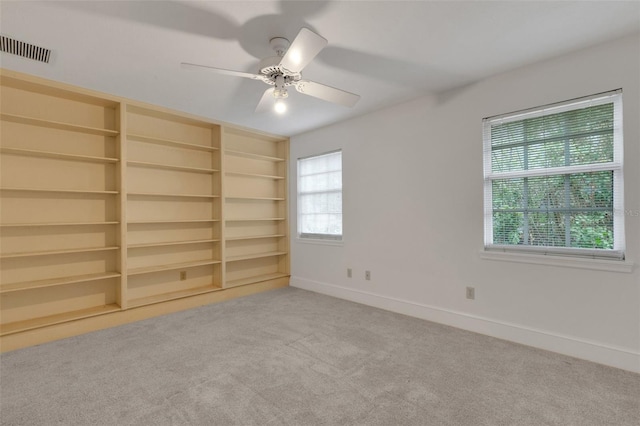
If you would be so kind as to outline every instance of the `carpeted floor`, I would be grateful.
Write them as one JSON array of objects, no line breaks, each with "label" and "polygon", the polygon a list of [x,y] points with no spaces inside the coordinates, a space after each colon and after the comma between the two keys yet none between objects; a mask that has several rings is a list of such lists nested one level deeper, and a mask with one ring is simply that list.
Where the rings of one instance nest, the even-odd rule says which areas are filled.
[{"label": "carpeted floor", "polygon": [[640,375],[452,328],[293,288],[286,288],[3,354],[0,367],[1,425],[464,425],[640,425]]}]

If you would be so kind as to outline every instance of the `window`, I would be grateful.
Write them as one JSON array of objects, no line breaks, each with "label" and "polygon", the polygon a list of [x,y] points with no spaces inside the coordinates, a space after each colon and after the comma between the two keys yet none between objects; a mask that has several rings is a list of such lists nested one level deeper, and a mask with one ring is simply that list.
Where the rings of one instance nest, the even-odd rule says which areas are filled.
[{"label": "window", "polygon": [[483,119],[484,159],[485,225],[485,249],[509,251],[523,250],[544,254],[563,254],[601,258],[624,259],[624,234],[622,120],[622,95],[621,90],[520,112]]},{"label": "window", "polygon": [[310,157],[298,159],[298,237],[303,238],[333,240],[342,240],[342,159],[341,150]]}]

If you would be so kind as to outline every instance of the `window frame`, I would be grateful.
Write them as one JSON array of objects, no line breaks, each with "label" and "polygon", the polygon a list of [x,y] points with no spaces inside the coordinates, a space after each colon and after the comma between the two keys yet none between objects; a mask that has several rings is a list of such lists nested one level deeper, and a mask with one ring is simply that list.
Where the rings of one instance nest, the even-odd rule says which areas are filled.
[{"label": "window frame", "polygon": [[[301,209],[300,205],[302,193],[300,189],[300,167],[301,161],[337,153],[340,153],[340,170],[341,186],[339,191],[342,197],[344,188],[342,183],[343,175],[343,163],[342,148],[297,158],[296,165],[296,204],[297,208],[296,215],[296,234],[299,241],[304,242],[325,244],[332,245],[341,245],[344,237],[343,204],[341,203],[340,213],[341,219],[341,226],[342,230],[341,234],[309,233],[301,232]],[[325,191],[325,193],[338,192],[335,190]]]},{"label": "window frame", "polygon": [[[500,115],[483,118],[484,214],[484,254],[498,253],[524,255],[550,255],[558,257],[624,261],[625,255],[623,151],[622,96],[622,88],[593,95]],[[494,180],[509,178],[549,176],[567,174],[573,174],[599,171],[611,171],[613,175],[613,249],[592,249],[561,246],[549,246],[493,244],[494,235],[493,220],[494,213],[492,188]],[[614,112],[613,141],[613,161],[605,163],[593,163],[577,166],[567,166],[531,169],[522,171],[492,172],[492,146],[491,133],[492,125],[522,121],[527,119],[576,110],[586,107],[600,105],[613,103]]]}]

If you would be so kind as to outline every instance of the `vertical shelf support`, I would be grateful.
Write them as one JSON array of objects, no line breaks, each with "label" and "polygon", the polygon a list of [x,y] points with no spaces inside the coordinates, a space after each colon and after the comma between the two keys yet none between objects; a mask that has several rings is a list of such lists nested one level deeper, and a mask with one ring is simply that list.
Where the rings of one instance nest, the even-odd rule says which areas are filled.
[{"label": "vertical shelf support", "polygon": [[127,165],[127,137],[125,129],[127,128],[127,105],[121,101],[117,110],[117,123],[120,133],[117,139],[117,155],[120,160],[117,167],[118,175],[119,201],[118,205],[119,211],[119,234],[120,256],[118,264],[119,271],[121,275],[119,291],[119,298],[121,309],[128,309],[128,303],[127,288],[128,284],[127,273],[128,240],[127,215]]}]

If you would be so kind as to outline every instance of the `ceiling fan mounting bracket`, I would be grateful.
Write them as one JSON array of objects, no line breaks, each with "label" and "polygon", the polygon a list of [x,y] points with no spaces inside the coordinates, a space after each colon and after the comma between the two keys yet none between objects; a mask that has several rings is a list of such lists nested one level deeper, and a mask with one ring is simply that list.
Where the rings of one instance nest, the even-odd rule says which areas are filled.
[{"label": "ceiling fan mounting bracket", "polygon": [[283,57],[290,45],[290,43],[288,39],[281,37],[275,37],[270,40],[270,45],[276,53],[280,58]]}]

